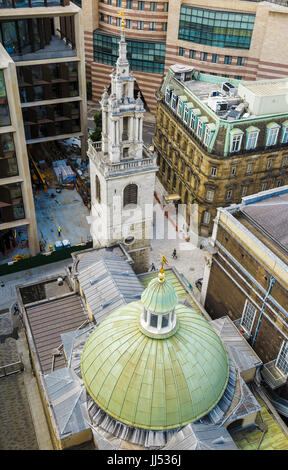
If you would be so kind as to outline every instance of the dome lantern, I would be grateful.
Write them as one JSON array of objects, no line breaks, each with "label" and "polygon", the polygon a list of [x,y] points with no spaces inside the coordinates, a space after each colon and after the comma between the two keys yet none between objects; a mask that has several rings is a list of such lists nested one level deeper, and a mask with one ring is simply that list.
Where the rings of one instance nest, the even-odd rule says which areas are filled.
[{"label": "dome lantern", "polygon": [[178,298],[173,287],[172,283],[165,278],[164,264],[169,264],[163,255],[160,255],[162,259],[161,268],[157,278],[151,280],[148,286],[143,293],[141,297],[141,300],[144,307],[142,315],[140,317],[140,324],[142,333],[153,336],[171,334],[177,330],[177,318],[175,314],[175,308],[178,302]]}]

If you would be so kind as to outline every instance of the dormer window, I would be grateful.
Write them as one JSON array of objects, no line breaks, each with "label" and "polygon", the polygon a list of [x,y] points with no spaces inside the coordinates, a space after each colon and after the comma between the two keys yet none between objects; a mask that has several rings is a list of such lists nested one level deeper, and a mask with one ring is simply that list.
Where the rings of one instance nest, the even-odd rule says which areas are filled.
[{"label": "dormer window", "polygon": [[204,141],[205,142],[203,142],[205,146],[209,147],[210,144],[213,136],[215,132],[216,127],[214,123],[210,123],[205,126]]},{"label": "dormer window", "polygon": [[184,110],[184,112],[183,119],[186,124],[188,122],[189,110],[187,106],[185,104]]},{"label": "dormer window", "polygon": [[197,121],[201,113],[200,109],[196,108],[194,108],[191,110],[190,125],[191,129],[196,130],[197,126]]},{"label": "dormer window", "polygon": [[282,139],[281,143],[283,144],[288,143],[288,121],[287,119],[284,123],[283,121],[282,128]]},{"label": "dormer window", "polygon": [[174,110],[176,109],[177,99],[177,95],[174,93],[172,93],[171,106]]},{"label": "dormer window", "polygon": [[177,114],[181,117],[182,113],[182,106],[183,104],[180,98],[178,100]]},{"label": "dormer window", "polygon": [[190,126],[194,131],[195,127],[196,121],[196,116],[192,110],[191,115],[190,122]]},{"label": "dormer window", "polygon": [[204,126],[204,122],[203,124],[202,120],[199,119],[198,121],[197,130],[196,132],[198,137],[201,138],[202,136]]},{"label": "dormer window", "polygon": [[171,94],[171,90],[167,87],[166,86],[165,98],[165,102],[168,104],[170,104]]},{"label": "dormer window", "polygon": [[208,128],[210,127],[206,127],[205,129],[204,140],[204,145],[208,147],[210,143],[212,137],[212,133],[211,129]]},{"label": "dormer window", "polygon": [[181,96],[178,97],[178,102],[177,113],[181,118],[182,116],[182,112],[186,102],[187,102],[187,99],[185,95]]},{"label": "dormer window", "polygon": [[246,137],[246,150],[251,150],[256,148],[259,134],[260,130],[257,128],[253,126],[250,126],[250,127],[246,129],[247,134]]},{"label": "dormer window", "polygon": [[242,140],[243,136],[243,131],[241,131],[241,129],[234,128],[230,133],[230,153],[236,152],[240,151],[241,147]]},{"label": "dormer window", "polygon": [[279,131],[280,127],[280,125],[274,122],[267,125],[267,129],[266,146],[272,146],[276,145]]}]

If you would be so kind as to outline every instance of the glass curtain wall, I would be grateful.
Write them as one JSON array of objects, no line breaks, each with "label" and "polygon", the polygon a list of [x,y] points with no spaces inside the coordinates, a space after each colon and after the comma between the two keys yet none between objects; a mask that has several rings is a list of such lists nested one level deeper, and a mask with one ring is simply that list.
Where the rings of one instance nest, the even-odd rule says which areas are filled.
[{"label": "glass curtain wall", "polygon": [[22,198],[21,183],[14,183],[16,184],[0,185],[0,223],[5,223],[25,218],[24,206]]},{"label": "glass curtain wall", "polygon": [[18,175],[18,171],[17,160],[14,146],[13,133],[6,133],[4,134],[0,134],[0,179],[3,178],[10,177]]},{"label": "glass curtain wall", "polygon": [[178,39],[189,41],[196,43],[219,47],[235,48],[242,49],[249,49],[253,32],[255,18],[255,14],[240,13],[224,11],[220,11],[197,8],[191,6],[181,5]]},{"label": "glass curtain wall", "polygon": [[69,5],[69,0],[0,0],[0,8],[11,8],[40,7],[61,6]]},{"label": "glass curtain wall", "polygon": [[[63,53],[68,56],[72,56],[76,55],[75,46],[75,40],[74,21],[72,16],[60,17],[60,30],[54,31],[54,18],[35,18],[0,21],[0,41],[10,56],[16,61],[28,59],[41,59],[57,57],[63,57]],[[29,57],[28,54],[33,54],[33,57]]]},{"label": "glass curtain wall", "polygon": [[[140,71],[160,74],[164,74],[164,68],[166,47],[165,43],[161,43],[145,41],[139,41],[126,39],[127,45],[127,57],[129,61],[131,69]],[[94,61],[110,65],[115,65],[118,57],[119,49],[119,37],[115,36],[109,36],[96,31],[94,33]]]},{"label": "glass curtain wall", "polygon": [[57,99],[61,98],[74,97],[79,95],[78,78],[78,62],[72,62],[68,63],[48,64],[26,67],[17,67],[17,72],[21,102],[26,103],[36,101],[40,101],[48,99]]},{"label": "glass curtain wall", "polygon": [[11,124],[10,117],[8,102],[7,98],[4,74],[3,70],[0,70],[0,127],[2,127],[7,126]]},{"label": "glass curtain wall", "polygon": [[80,123],[80,102],[78,101],[68,103],[64,103],[52,105],[22,108],[26,139],[31,140],[35,139],[80,132],[81,128]]}]

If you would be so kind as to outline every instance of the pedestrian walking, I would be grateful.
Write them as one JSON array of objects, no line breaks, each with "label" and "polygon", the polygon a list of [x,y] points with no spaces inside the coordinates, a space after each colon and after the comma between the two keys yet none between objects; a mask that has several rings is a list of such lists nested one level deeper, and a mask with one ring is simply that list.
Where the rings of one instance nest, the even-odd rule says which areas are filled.
[{"label": "pedestrian walking", "polygon": [[57,231],[58,229],[58,235],[60,238],[61,232],[61,228],[59,225]]},{"label": "pedestrian walking", "polygon": [[175,247],[172,254],[172,257],[173,259],[177,259],[177,255]]},{"label": "pedestrian walking", "polygon": [[5,284],[2,280],[0,285],[2,286],[0,287],[5,287]]},{"label": "pedestrian walking", "polygon": [[151,271],[156,271],[156,268],[153,262],[152,264],[150,272]]}]

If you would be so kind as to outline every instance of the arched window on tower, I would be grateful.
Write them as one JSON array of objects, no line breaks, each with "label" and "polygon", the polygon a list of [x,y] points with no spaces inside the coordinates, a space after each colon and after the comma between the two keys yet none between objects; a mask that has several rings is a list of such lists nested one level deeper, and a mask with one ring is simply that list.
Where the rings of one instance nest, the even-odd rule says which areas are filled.
[{"label": "arched window on tower", "polygon": [[101,202],[101,190],[100,181],[98,176],[97,174],[95,179],[96,193],[96,199],[100,204]]},{"label": "arched window on tower", "polygon": [[138,189],[136,184],[129,184],[125,187],[124,191],[123,206],[125,206],[129,204],[137,204]]}]

